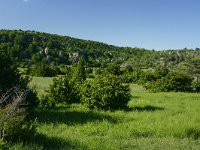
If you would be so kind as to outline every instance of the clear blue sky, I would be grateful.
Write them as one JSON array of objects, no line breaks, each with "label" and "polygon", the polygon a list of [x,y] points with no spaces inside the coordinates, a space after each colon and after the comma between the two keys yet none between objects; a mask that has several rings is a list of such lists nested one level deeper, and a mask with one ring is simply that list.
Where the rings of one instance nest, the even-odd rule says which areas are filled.
[{"label": "clear blue sky", "polygon": [[0,0],[0,29],[15,29],[32,30],[70,36],[78,38],[99,41],[115,45],[121,46],[140,47],[159,50],[166,49],[193,48],[200,47],[200,0]]}]

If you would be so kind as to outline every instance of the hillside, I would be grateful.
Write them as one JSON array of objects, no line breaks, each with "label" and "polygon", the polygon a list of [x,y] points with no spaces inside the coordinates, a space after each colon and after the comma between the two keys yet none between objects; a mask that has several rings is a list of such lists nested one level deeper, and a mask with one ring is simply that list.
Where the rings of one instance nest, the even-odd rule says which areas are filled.
[{"label": "hillside", "polygon": [[80,56],[84,54],[87,64],[90,66],[98,67],[111,62],[121,64],[128,65],[126,64],[140,66],[145,68],[152,67],[165,64],[170,65],[176,65],[196,57],[200,56],[200,51],[199,47],[194,50],[190,49],[174,50],[168,50],[162,51],[148,50],[141,48],[119,47],[107,44],[100,42],[85,40],[74,38],[67,36],[62,36],[58,35],[32,31],[12,30],[0,30],[0,49],[3,49],[7,51],[9,55],[10,55],[18,61],[29,65],[34,63],[39,62],[45,59],[49,63],[57,65],[62,64],[67,64],[69,65],[77,62]]}]

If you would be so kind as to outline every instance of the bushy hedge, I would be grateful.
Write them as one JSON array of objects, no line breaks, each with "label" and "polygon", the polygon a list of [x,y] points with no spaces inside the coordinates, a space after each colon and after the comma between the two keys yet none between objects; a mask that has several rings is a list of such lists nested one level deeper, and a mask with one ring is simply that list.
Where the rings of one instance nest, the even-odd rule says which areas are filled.
[{"label": "bushy hedge", "polygon": [[100,75],[91,80],[85,81],[85,82],[82,87],[81,92],[82,97],[81,101],[86,107],[91,108],[95,108],[103,110],[109,110],[120,109],[126,107],[128,102],[129,101],[131,96],[129,86],[127,85],[122,84],[122,83],[117,76],[111,75]]}]

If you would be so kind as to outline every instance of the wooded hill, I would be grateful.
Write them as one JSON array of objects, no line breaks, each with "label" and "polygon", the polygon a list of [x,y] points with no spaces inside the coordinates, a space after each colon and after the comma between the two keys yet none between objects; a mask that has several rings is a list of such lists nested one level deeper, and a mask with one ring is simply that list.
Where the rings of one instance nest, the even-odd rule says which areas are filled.
[{"label": "wooded hill", "polygon": [[45,60],[51,64],[57,65],[62,64],[66,64],[70,65],[78,62],[80,56],[84,55],[86,61],[89,66],[97,67],[104,66],[109,63],[117,63],[122,65],[120,66],[125,66],[129,65],[134,66],[138,66],[144,68],[154,67],[158,65],[163,65],[172,66],[184,63],[184,62],[200,56],[200,49],[196,48],[195,50],[191,49],[171,50],[165,50],[161,51],[149,50],[141,48],[121,47],[110,45],[100,42],[85,40],[74,38],[67,36],[62,36],[54,34],[50,34],[41,32],[30,31],[14,30],[0,30],[0,49],[6,51],[10,56],[14,58],[19,62],[28,65]]}]

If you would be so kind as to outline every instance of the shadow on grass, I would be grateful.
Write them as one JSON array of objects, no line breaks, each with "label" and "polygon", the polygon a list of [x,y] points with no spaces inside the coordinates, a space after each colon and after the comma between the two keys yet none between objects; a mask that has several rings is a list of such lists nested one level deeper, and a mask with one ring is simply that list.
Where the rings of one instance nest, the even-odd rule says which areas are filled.
[{"label": "shadow on grass", "polygon": [[193,128],[195,127],[187,129],[186,130],[186,135],[188,138],[192,138],[192,139],[196,140],[200,138],[200,129],[198,128]]},{"label": "shadow on grass", "polygon": [[133,96],[132,94],[131,99],[138,99],[142,97],[140,96]]},{"label": "shadow on grass", "polygon": [[[76,143],[71,144],[73,143],[70,141],[68,141],[65,139],[60,138],[56,137],[47,137],[46,135],[40,134],[36,134],[38,135],[33,136],[28,139],[27,139],[24,141],[23,142],[24,147],[28,146],[35,147],[35,149],[53,150],[62,149],[76,149]],[[80,145],[80,142],[78,145],[85,149],[87,149],[86,145]]]},{"label": "shadow on grass", "polygon": [[64,110],[66,111],[52,110],[43,110],[41,111],[37,111],[35,115],[36,115],[37,118],[39,123],[64,123],[70,125],[79,124],[83,124],[89,122],[101,121],[106,120],[112,123],[117,123],[117,120],[108,115],[96,113],[92,111],[85,112],[79,111],[70,111]]},{"label": "shadow on grass", "polygon": [[141,106],[129,107],[124,110],[127,111],[140,111],[138,112],[147,111],[151,111],[164,110],[164,108],[163,107],[159,107],[150,105],[146,105],[146,106],[141,107],[143,106]]},{"label": "shadow on grass", "polygon": [[44,135],[40,134],[36,136],[32,142],[37,145],[41,146],[42,148],[47,150],[48,148],[48,150],[53,149],[51,150],[56,149],[63,149],[65,146],[65,148],[67,147],[69,149],[75,149],[75,146],[70,144],[71,142],[64,140],[60,138],[54,137],[48,137]]}]

